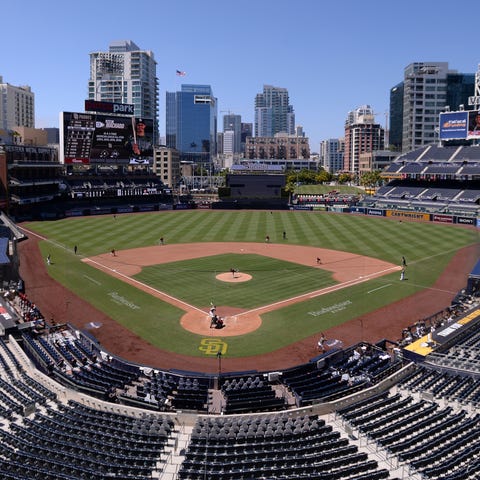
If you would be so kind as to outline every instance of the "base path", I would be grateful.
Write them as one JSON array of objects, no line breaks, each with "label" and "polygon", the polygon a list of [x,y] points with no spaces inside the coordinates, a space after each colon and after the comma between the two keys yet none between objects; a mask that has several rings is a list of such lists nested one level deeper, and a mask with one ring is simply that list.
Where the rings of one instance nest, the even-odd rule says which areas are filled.
[{"label": "base path", "polygon": [[[182,309],[186,312],[180,320],[182,326],[193,333],[206,336],[213,334],[208,313],[209,305],[202,308],[195,307],[142,283],[131,277],[141,271],[142,267],[176,261],[222,254],[257,254],[330,271],[338,284],[322,289],[246,311],[228,306],[217,306],[217,312],[224,322],[224,328],[215,332],[224,337],[247,334],[260,327],[262,314],[307,300],[313,296],[318,296],[351,286],[400,269],[400,267],[377,259],[344,252],[311,247],[281,244],[261,243],[206,243],[181,244],[145,247],[117,252],[114,257],[110,252],[82,260],[105,272]],[[251,274],[229,271],[216,276],[217,280],[233,283],[241,283],[252,279]]]},{"label": "base path", "polygon": [[[163,369],[179,369],[184,371],[216,373],[218,368],[216,359],[182,355],[158,349],[95,308],[85,299],[79,297],[52,279],[49,275],[38,245],[38,238],[33,235],[18,244],[20,259],[20,274],[25,282],[28,295],[48,320],[53,317],[57,323],[67,321],[77,328],[84,330],[90,322],[96,323],[102,327],[90,331],[106,350],[126,360]],[[456,292],[465,287],[468,275],[479,258],[479,245],[472,245],[458,252],[433,287],[324,332],[328,339],[341,339],[345,347],[363,340],[374,343],[383,338],[394,340],[400,338],[402,329],[450,305],[453,297],[452,292]],[[307,362],[318,354],[316,346],[318,339],[315,335],[270,353],[248,357],[222,359],[222,371],[229,372],[252,370],[263,371],[274,371],[290,368]],[[310,265],[319,257],[326,263],[320,267],[328,269],[329,259],[322,257],[321,249],[315,249],[314,255],[305,253],[305,260]],[[170,255],[179,250],[185,250],[185,246],[178,250],[174,244],[169,252],[168,261],[175,261]],[[270,250],[271,245],[256,245],[259,249],[263,247],[263,254]],[[286,251],[292,246],[285,246]]]}]

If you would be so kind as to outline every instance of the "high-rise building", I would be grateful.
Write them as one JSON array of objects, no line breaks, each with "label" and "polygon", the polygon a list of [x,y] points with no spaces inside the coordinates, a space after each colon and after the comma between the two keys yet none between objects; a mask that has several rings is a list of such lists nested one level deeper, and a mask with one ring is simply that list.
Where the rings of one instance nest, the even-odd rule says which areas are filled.
[{"label": "high-rise building", "polygon": [[233,130],[227,130],[223,132],[223,153],[226,154],[232,154],[236,152],[234,152],[235,138],[235,134]]},{"label": "high-rise building", "polygon": [[182,84],[181,91],[173,92],[166,92],[166,142],[168,147],[178,149],[181,161],[188,161],[196,163],[212,162],[216,152],[217,124],[217,102],[210,85],[202,85]]},{"label": "high-rise building", "polygon": [[359,158],[360,154],[384,149],[384,138],[385,132],[381,125],[375,122],[375,115],[372,109],[369,105],[364,105],[348,113],[347,119],[345,123],[345,146],[343,170],[351,173],[357,175],[359,171]]},{"label": "high-rise building", "polygon": [[88,99],[92,100],[128,104],[134,104],[134,117],[154,120],[154,142],[158,143],[158,79],[156,75],[156,62],[152,51],[142,50],[133,42],[129,40],[123,40],[110,43],[108,52],[96,52],[90,53],[90,76],[88,86]]},{"label": "high-rise building", "polygon": [[251,159],[287,160],[296,159],[310,159],[309,139],[303,136],[289,135],[285,133],[279,133],[272,137],[248,137],[246,141],[245,154],[246,158]]},{"label": "high-rise building", "polygon": [[2,76],[0,76],[0,129],[5,130],[11,130],[18,126],[30,128],[35,128],[35,121],[34,94],[29,86],[14,86],[4,82]]},{"label": "high-rise building", "polygon": [[401,151],[402,147],[403,114],[403,106],[404,86],[403,81],[395,86],[390,91],[390,108],[389,110],[390,114],[389,137],[389,147],[396,151]]},{"label": "high-rise building", "polygon": [[232,151],[227,153],[241,153],[241,116],[229,113],[223,117],[223,132],[225,133],[229,131],[233,132],[233,140]]},{"label": "high-rise building", "polygon": [[251,123],[246,123],[242,122],[241,125],[241,152],[245,154],[245,148],[246,140],[247,138],[252,136],[253,134],[253,124]]},{"label": "high-rise building", "polygon": [[303,126],[298,125],[294,127],[295,133],[295,135],[299,137],[304,137],[305,135],[305,133],[303,129]]},{"label": "high-rise building", "polygon": [[403,81],[391,89],[390,96],[390,144],[396,147],[400,145],[403,152],[407,152],[438,141],[439,114],[449,108],[452,112],[468,106],[468,97],[474,95],[475,77],[474,73],[464,74],[448,69],[448,62],[414,62],[405,67]]},{"label": "high-rise building", "polygon": [[291,135],[295,134],[295,116],[293,106],[289,104],[289,96],[287,88],[276,87],[269,85],[264,85],[263,92],[256,95],[255,102],[255,136],[264,137],[272,137],[278,133],[286,133]]},{"label": "high-rise building", "polygon": [[344,155],[345,142],[343,138],[333,138],[322,141],[320,145],[320,162],[324,169],[329,173],[334,174],[339,171],[343,169]]}]

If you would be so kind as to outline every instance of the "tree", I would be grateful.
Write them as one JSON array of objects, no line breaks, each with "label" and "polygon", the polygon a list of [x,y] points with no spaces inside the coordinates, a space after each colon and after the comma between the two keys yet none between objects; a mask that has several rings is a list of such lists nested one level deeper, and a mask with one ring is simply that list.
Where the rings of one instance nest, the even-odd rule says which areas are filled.
[{"label": "tree", "polygon": [[365,172],[361,175],[360,180],[360,184],[366,187],[374,187],[378,186],[381,182],[381,180],[380,171],[372,171],[370,172]]},{"label": "tree", "polygon": [[338,182],[341,184],[343,184],[351,182],[353,177],[352,178],[352,174],[347,172],[343,172],[345,173],[340,173],[338,176]]},{"label": "tree", "polygon": [[331,181],[332,177],[332,175],[328,172],[322,169],[316,175],[316,183],[326,183]]}]

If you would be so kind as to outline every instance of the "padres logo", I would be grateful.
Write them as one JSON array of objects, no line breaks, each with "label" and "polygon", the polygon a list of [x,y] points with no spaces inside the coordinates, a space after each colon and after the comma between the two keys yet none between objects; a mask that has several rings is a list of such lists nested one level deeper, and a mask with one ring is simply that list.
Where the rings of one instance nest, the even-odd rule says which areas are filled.
[{"label": "padres logo", "polygon": [[219,353],[225,355],[227,351],[227,344],[220,339],[205,338],[201,340],[199,350],[203,352],[207,355],[216,355]]}]

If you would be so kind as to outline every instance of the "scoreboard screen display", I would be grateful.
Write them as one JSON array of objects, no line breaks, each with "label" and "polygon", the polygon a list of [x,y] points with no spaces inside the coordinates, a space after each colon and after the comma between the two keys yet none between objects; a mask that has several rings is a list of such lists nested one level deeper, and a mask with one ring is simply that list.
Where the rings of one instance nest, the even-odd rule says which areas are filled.
[{"label": "scoreboard screen display", "polygon": [[61,119],[60,145],[64,163],[69,164],[81,163],[86,164],[151,164],[153,160],[153,121],[149,119],[89,113],[62,112]]}]

